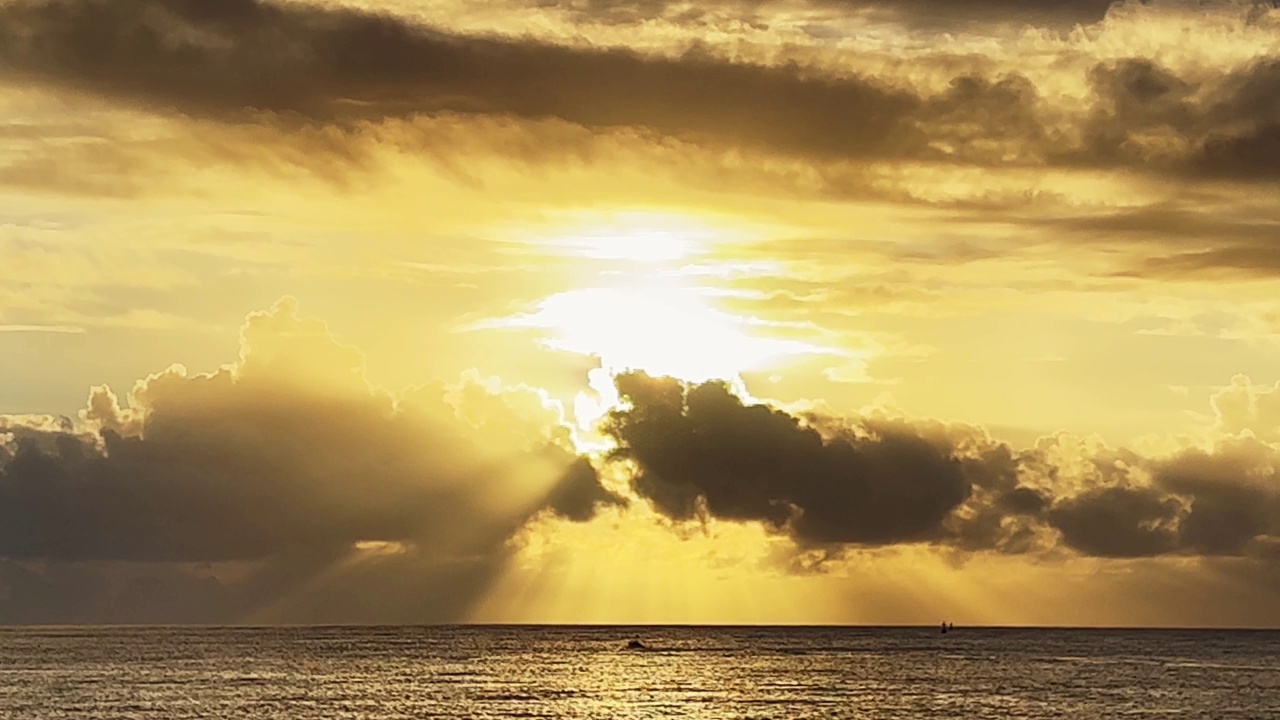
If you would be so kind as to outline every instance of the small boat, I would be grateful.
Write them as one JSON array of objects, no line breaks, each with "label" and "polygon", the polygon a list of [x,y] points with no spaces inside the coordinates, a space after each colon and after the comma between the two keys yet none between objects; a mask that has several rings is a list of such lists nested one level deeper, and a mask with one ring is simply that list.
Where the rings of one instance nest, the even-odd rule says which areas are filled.
[{"label": "small boat", "polygon": [[647,650],[648,648],[644,643],[638,640],[631,640],[626,644],[626,649],[631,650]]}]

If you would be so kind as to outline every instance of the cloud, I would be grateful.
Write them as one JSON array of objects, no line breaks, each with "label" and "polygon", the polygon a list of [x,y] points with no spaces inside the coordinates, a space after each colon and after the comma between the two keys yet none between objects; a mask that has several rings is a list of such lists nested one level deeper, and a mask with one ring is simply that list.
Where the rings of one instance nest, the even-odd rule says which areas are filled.
[{"label": "cloud", "polygon": [[627,408],[611,412],[605,429],[618,443],[618,456],[635,462],[639,468],[633,488],[665,514],[680,520],[694,518],[701,512],[727,520],[756,521],[790,532],[798,542],[879,544],[931,540],[941,536],[943,519],[970,495],[970,484],[958,462],[920,437],[898,432],[866,437],[846,436],[825,440],[816,429],[803,426],[796,417],[763,405],[747,405],[718,382],[688,388],[675,381],[635,374],[620,376],[616,385]]},{"label": "cloud", "polygon": [[[300,168],[334,184],[362,181],[391,163],[425,159],[463,183],[479,183],[483,156],[509,172],[512,158],[546,167],[592,158],[609,166],[637,162],[690,186],[732,180],[744,189],[935,203],[994,192],[997,178],[1014,183],[1009,192],[1026,202],[1026,180],[991,174],[1053,170],[1089,174],[1135,171],[1152,179],[1268,183],[1277,180],[1275,94],[1277,58],[1262,47],[1244,64],[1180,61],[1165,68],[1145,44],[1118,58],[1107,33],[972,47],[945,54],[913,51],[904,60],[873,44],[836,51],[819,43],[795,47],[775,37],[758,52],[708,42],[655,52],[651,43],[623,34],[607,47],[526,36],[484,35],[424,24],[414,17],[338,5],[239,0],[211,4],[184,0],[22,0],[0,4],[0,80],[44,96],[89,98],[132,113],[84,136],[31,144],[0,167],[0,182],[41,191],[102,195],[136,195],[144,190],[136,175],[148,172],[172,191],[197,180],[174,169],[174,157],[207,168],[249,167],[287,178]],[[943,20],[953,16],[1032,22],[1039,17],[1093,18],[1107,7],[1102,2],[1040,3],[1010,0],[958,4],[923,1],[876,4],[826,3],[827,13],[861,22],[863,11]],[[574,5],[579,11],[606,15],[672,11],[671,22],[695,22],[679,6],[611,2]],[[1176,3],[1133,6],[1097,28],[1178,15]],[[1241,28],[1258,26],[1264,16],[1237,8]],[[135,128],[145,113],[166,121]]]},{"label": "cloud", "polygon": [[580,458],[572,464],[559,483],[546,498],[546,507],[555,514],[572,521],[585,522],[593,518],[597,511],[603,507],[613,506],[617,507],[626,505],[625,499],[602,487],[598,473],[590,461],[585,458]]},{"label": "cloud", "polygon": [[1104,487],[1055,504],[1050,515],[1050,522],[1060,531],[1066,544],[1086,554],[1101,557],[1136,557],[1161,555],[1174,551],[1178,545],[1175,525],[1180,507],[1175,500],[1149,488]]},{"label": "cloud", "polygon": [[873,7],[883,12],[890,12],[911,23],[932,26],[961,24],[968,22],[995,22],[1038,25],[1054,25],[1089,24],[1103,19],[1108,11],[1119,0],[1067,0],[1063,1],[1027,0],[971,0],[958,2],[943,0],[888,0],[881,2],[861,0],[826,0],[830,4],[851,8]]},{"label": "cloud", "polygon": [[618,442],[616,457],[635,464],[632,489],[664,515],[679,521],[714,519],[757,522],[806,546],[876,546],[923,543],[965,551],[1037,556],[1063,549],[1098,558],[1135,558],[1165,556],[1262,558],[1280,537],[1280,484],[1276,484],[1277,450],[1247,434],[1220,442],[1211,450],[1189,450],[1164,458],[1078,444],[1067,438],[1051,438],[1023,451],[993,440],[978,428],[870,415],[858,418],[802,417],[734,396],[723,384],[686,385],[674,380],[629,373],[616,379],[624,406],[610,414],[604,428]]},{"label": "cloud", "polygon": [[[4,30],[0,67],[13,78],[196,116],[244,123],[269,114],[281,122],[348,123],[444,113],[507,115],[530,119],[557,118],[592,128],[643,127],[660,134],[808,156],[844,158],[925,157],[940,159],[964,150],[1009,153],[1009,142],[1034,143],[1041,133],[1034,114],[1035,87],[1015,74],[999,78],[959,77],[943,94],[927,99],[890,81],[854,75],[824,76],[796,65],[766,66],[732,62],[693,50],[674,60],[619,50],[576,49],[538,42],[450,34],[392,16],[357,10],[239,0],[212,5],[181,0],[11,2],[0,9]],[[1025,163],[1027,148],[1013,148]]]},{"label": "cloud", "polygon": [[[428,385],[392,395],[368,384],[360,351],[336,341],[326,326],[286,300],[244,323],[238,360],[214,373],[196,375],[176,366],[139,382],[123,401],[106,387],[94,388],[78,419],[36,416],[2,418],[0,434],[0,621],[9,622],[412,622],[461,620],[480,601],[511,558],[513,536],[562,523],[588,523],[605,506],[629,513],[627,500],[606,487],[595,464],[575,455],[557,405],[539,391],[470,373],[454,386]],[[629,468],[629,493],[681,527],[712,521],[755,524],[795,551],[778,565],[807,573],[873,549],[916,545],[956,558],[1018,556],[1030,564],[1071,554],[1109,560],[1160,558],[1208,562],[1253,578],[1274,562],[1280,539],[1280,492],[1271,389],[1238,377],[1214,397],[1216,441],[1157,458],[1059,434],[1022,449],[993,439],[980,427],[912,419],[878,410],[851,417],[791,412],[737,396],[721,383],[688,384],[631,372],[615,379],[623,404],[609,415],[602,429],[617,442],[609,472]]]},{"label": "cloud", "polygon": [[[454,389],[426,387],[396,397],[367,384],[360,351],[337,342],[321,321],[299,315],[293,301],[282,301],[269,311],[251,314],[243,327],[239,361],[212,374],[194,375],[177,366],[139,382],[124,406],[108,388],[94,388],[77,430],[66,424],[13,422],[0,457],[0,558],[9,562],[8,573],[56,573],[47,567],[117,564],[148,568],[144,574],[186,579],[197,565],[265,567],[283,578],[298,569],[292,563],[305,561],[313,574],[372,572],[350,565],[373,548],[400,548],[394,557],[368,557],[376,566],[430,574],[434,567],[481,584],[501,565],[506,542],[528,519],[545,510],[579,522],[591,519],[596,504],[620,502],[600,486],[594,469],[564,446],[564,429],[556,423],[554,409],[506,388],[470,388],[473,378]],[[422,618],[456,617],[456,609],[422,605]]]},{"label": "cloud", "polygon": [[15,324],[0,324],[0,333],[44,333],[67,334],[81,334],[85,332],[84,328],[74,326],[62,325],[37,325]]},{"label": "cloud", "polygon": [[1280,271],[1280,259],[1270,245],[1235,245],[1205,250],[1185,252],[1147,259],[1139,271],[1125,274],[1159,277],[1220,278],[1231,280],[1246,279],[1266,279],[1275,277]]},{"label": "cloud", "polygon": [[1213,395],[1210,402],[1214,412],[1217,429],[1225,435],[1236,436],[1246,433],[1268,443],[1280,443],[1280,383],[1261,387],[1254,384],[1246,375],[1235,375],[1229,384]]},{"label": "cloud", "polygon": [[1213,454],[1195,450],[1187,451],[1160,466],[1156,475],[1157,486],[1189,501],[1189,507],[1179,526],[1179,543],[1182,548],[1201,555],[1232,556],[1252,555],[1273,545],[1280,536],[1280,477],[1277,473],[1277,455],[1272,447],[1246,436],[1220,445]]},{"label": "cloud", "polygon": [[1254,180],[1276,180],[1280,149],[1276,135],[1280,124],[1280,107],[1270,100],[1280,88],[1280,61],[1267,56],[1221,76],[1182,77],[1151,59],[1135,58],[1095,65],[1090,75],[1097,103],[1085,129],[1085,154],[1098,165],[1171,169],[1184,174],[1223,179]]},{"label": "cloud", "polygon": [[[813,0],[811,2],[791,4],[790,9],[813,12],[826,11],[867,15],[916,25],[936,27],[988,22],[1024,23],[1050,25],[1094,22],[1102,18],[1115,0],[1069,0],[1065,2],[1046,2],[1042,0],[974,0],[963,2],[947,0]],[[684,23],[696,21],[711,13],[720,12],[743,20],[764,23],[768,16],[760,12],[769,5],[762,0],[725,0],[721,2],[697,3],[669,0],[531,0],[536,7],[565,10],[584,20],[606,23],[631,24],[662,18]]]},{"label": "cloud", "polygon": [[1265,559],[1267,549],[1280,537],[1280,486],[1277,482],[1277,448],[1256,438],[1250,430],[1224,436],[1207,448],[1187,448],[1165,457],[1142,457],[1128,453],[1124,461],[1101,456],[1093,460],[1104,473],[1078,492],[1060,488],[1054,503],[1042,517],[1060,533],[1064,545],[1093,556],[1130,558],[1166,555]]},{"label": "cloud", "polygon": [[535,42],[453,35],[389,15],[354,10],[242,0],[212,4],[180,0],[70,1],[8,3],[0,9],[4,29],[0,66],[13,78],[71,89],[156,109],[231,121],[250,121],[268,112],[280,120],[339,124],[438,113],[509,115],[530,119],[559,118],[593,128],[640,126],[668,135],[705,135],[791,151],[870,155],[910,129],[896,121],[917,102],[912,96],[857,78],[838,80],[805,77],[799,68],[772,68],[732,63],[692,53],[678,60],[651,58],[623,50],[581,50]]},{"label": "cloud", "polygon": [[1078,551],[1098,557],[1131,558],[1178,554],[1211,557],[1239,557],[1264,556],[1280,535],[1280,485],[1276,485],[1275,450],[1260,443],[1248,440],[1223,443],[1212,452],[1191,449],[1164,460],[1154,460],[1147,463],[1153,475],[1151,485],[1107,485],[1059,500],[1048,512],[1047,520],[1062,533],[1062,542]]}]

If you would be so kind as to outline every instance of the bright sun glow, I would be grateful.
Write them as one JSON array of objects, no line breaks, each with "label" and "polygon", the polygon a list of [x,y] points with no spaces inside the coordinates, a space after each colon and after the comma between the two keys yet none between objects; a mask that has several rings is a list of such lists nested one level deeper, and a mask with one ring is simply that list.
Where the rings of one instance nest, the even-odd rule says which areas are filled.
[{"label": "bright sun glow", "polygon": [[556,349],[600,357],[602,368],[589,373],[589,384],[595,393],[580,393],[573,402],[574,416],[583,435],[577,439],[582,450],[601,449],[592,435],[595,423],[619,403],[612,377],[625,370],[641,370],[655,376],[670,376],[693,383],[719,379],[732,383],[739,394],[747,395],[739,374],[775,362],[787,355],[816,352],[821,349],[798,341],[761,337],[750,332],[748,319],[735,317],[712,306],[696,289],[652,282],[643,286],[589,288],[565,292],[547,298],[531,313],[509,319],[511,325],[544,329],[548,333],[543,343]]},{"label": "bright sun glow", "polygon": [[567,255],[587,259],[647,264],[659,264],[683,261],[708,253],[718,244],[754,235],[743,228],[730,228],[727,223],[718,223],[682,214],[643,210],[631,210],[605,213],[595,212],[575,212],[555,219],[553,231],[535,234],[539,246],[556,248]]},{"label": "bright sun glow", "polygon": [[762,336],[758,319],[730,314],[712,303],[715,288],[703,286],[716,280],[716,270],[730,271],[736,266],[715,261],[715,247],[757,236],[761,229],[668,212],[632,210],[609,212],[577,211],[553,218],[556,234],[538,240],[576,258],[610,262],[582,287],[546,297],[529,312],[484,323],[487,327],[532,328],[544,331],[543,344],[556,349],[599,357],[606,372],[640,370],[693,382],[715,379],[736,380],[743,371],[759,368],[785,355],[813,352],[815,348],[803,342]]},{"label": "bright sun glow", "polygon": [[554,333],[547,343],[559,349],[600,356],[605,366],[616,369],[642,369],[654,374],[675,376],[695,382],[715,378],[727,379],[765,359],[772,352],[769,343],[748,336],[734,319],[706,305],[692,292],[674,292],[668,288],[597,288],[566,292],[547,299],[536,313]]},{"label": "bright sun glow", "polygon": [[617,213],[606,216],[575,216],[574,229],[557,236],[552,243],[578,258],[612,261],[617,265],[593,275],[590,285],[547,297],[527,312],[482,323],[484,327],[536,329],[542,333],[541,343],[550,348],[599,358],[602,368],[590,374],[589,383],[595,393],[582,393],[574,400],[574,415],[581,429],[589,434],[592,424],[618,403],[612,377],[623,371],[638,370],[657,376],[668,376],[694,383],[724,379],[745,395],[741,373],[775,367],[790,357],[801,355],[841,355],[839,351],[800,340],[778,337],[770,324],[755,317],[730,313],[715,302],[724,295],[722,280],[740,269],[742,265],[715,261],[715,245],[735,242],[744,232],[720,229],[688,217],[655,213]]}]

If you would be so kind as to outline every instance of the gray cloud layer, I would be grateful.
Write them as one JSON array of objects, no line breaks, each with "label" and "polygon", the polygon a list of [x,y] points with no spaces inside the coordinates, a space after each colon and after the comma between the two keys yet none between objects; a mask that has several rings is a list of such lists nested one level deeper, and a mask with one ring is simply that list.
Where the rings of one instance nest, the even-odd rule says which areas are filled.
[{"label": "gray cloud layer", "polygon": [[[972,22],[1011,22],[1050,25],[1093,22],[1102,18],[1116,0],[813,0],[807,7],[813,10],[833,10],[843,12],[868,12],[913,25],[950,26]],[[532,0],[531,4],[544,8],[553,7],[570,11],[584,19],[608,23],[635,23],[660,18],[679,20],[695,20],[720,10],[735,17],[767,23],[761,12],[771,4],[766,0],[726,0],[722,2],[699,3],[694,9],[688,3],[663,0]]]},{"label": "gray cloud layer", "polygon": [[1275,180],[1279,168],[1280,61],[1268,57],[1225,77],[1182,78],[1144,58],[1098,65],[1091,74],[1093,111],[1082,124],[1053,117],[1035,85],[1021,75],[961,75],[941,94],[923,94],[897,79],[855,73],[835,76],[792,64],[771,67],[723,60],[705,52],[691,52],[672,60],[620,50],[585,50],[525,40],[461,36],[421,26],[399,17],[349,9],[245,0],[211,3],[188,0],[22,0],[0,6],[0,74],[13,80],[69,89],[144,107],[228,121],[340,124],[446,113],[563,120],[593,129],[635,128],[712,147],[736,147],[824,161],[908,159],[980,165],[1127,168],[1218,178]]},{"label": "gray cloud layer", "polygon": [[596,128],[640,126],[663,133],[733,139],[787,151],[872,155],[892,135],[908,132],[895,121],[917,101],[908,95],[861,79],[838,81],[803,78],[797,69],[738,65],[691,55],[679,60],[648,59],[626,51],[583,51],[536,43],[449,35],[387,15],[242,0],[214,4],[152,0],[24,3],[4,7],[0,63],[11,75],[160,108],[225,119],[245,119],[261,111],[315,122],[340,122],[446,112],[509,115],[525,118],[558,118]]}]

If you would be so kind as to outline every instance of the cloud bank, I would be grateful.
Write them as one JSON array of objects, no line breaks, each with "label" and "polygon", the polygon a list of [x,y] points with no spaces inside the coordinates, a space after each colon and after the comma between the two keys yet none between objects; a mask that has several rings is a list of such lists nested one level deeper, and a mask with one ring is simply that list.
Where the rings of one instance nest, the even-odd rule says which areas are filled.
[{"label": "cloud bank", "polygon": [[[796,157],[811,163],[912,162],[983,167],[1095,168],[1246,181],[1276,181],[1279,118],[1273,98],[1280,95],[1280,58],[1264,55],[1239,68],[1175,71],[1146,56],[1097,61],[1087,73],[1088,97],[1072,98],[992,59],[926,84],[909,74],[886,71],[879,60],[851,58],[840,71],[793,59],[772,63],[734,59],[707,47],[668,56],[629,48],[563,45],[540,39],[459,33],[388,13],[330,5],[239,0],[209,4],[188,0],[19,0],[0,7],[0,79],[87,95],[141,109],[226,122],[353,129],[392,120],[450,116],[562,121],[598,132],[631,129],[711,148]],[[966,4],[956,12],[1029,8],[1032,2]],[[1101,4],[1062,4],[1095,15]],[[328,137],[339,147],[352,141]]]},{"label": "cloud bank", "polygon": [[735,397],[723,384],[692,385],[633,373],[617,379],[625,406],[611,413],[605,429],[618,443],[616,456],[635,463],[634,490],[675,521],[702,518],[758,522],[792,537],[800,546],[829,545],[880,546],[921,542],[963,550],[1046,556],[1056,548],[1099,558],[1174,556],[1260,558],[1280,540],[1280,453],[1248,432],[1219,442],[1210,450],[1188,449],[1166,457],[1144,457],[1130,451],[1085,450],[1064,438],[1047,438],[1034,448],[1019,450],[989,438],[981,429],[871,417],[852,419],[801,417]]},{"label": "cloud bank", "polygon": [[[457,619],[466,601],[451,600],[436,612],[432,602],[473,596],[500,566],[508,539],[534,514],[546,511],[577,521],[589,521],[598,505],[622,502],[600,486],[594,467],[570,453],[554,408],[520,390],[491,392],[470,379],[458,394],[465,406],[443,388],[427,387],[392,396],[366,384],[360,352],[336,342],[321,321],[299,316],[295,304],[284,300],[268,312],[252,314],[244,325],[240,361],[211,374],[193,375],[176,366],[136,385],[125,408],[108,388],[94,389],[79,426],[10,420],[0,436],[0,557],[20,585],[39,569],[88,563],[213,568],[208,577],[238,577],[237,564],[278,577],[321,573],[341,563],[360,563],[359,557],[401,565],[412,590],[437,573],[468,578],[466,582],[438,588],[419,599],[418,619]],[[0,619],[29,616],[33,599],[11,591],[0,604]],[[234,611],[247,612],[238,600],[227,607],[206,607],[192,619],[230,620]],[[368,592],[403,595],[392,575]],[[243,580],[229,580],[232,594],[244,593]]]},{"label": "cloud bank", "polygon": [[[1273,342],[1277,170],[1280,166],[1280,18],[1274,3],[825,1],[768,3],[566,2],[503,5],[548,21],[526,35],[377,3],[159,0],[0,0],[0,138],[0,185],[52,196],[40,211],[2,219],[12,286],[3,321],[15,340],[84,328],[74,339],[114,346],[91,316],[105,308],[174,308],[190,299],[141,286],[236,280],[198,301],[212,307],[246,289],[258,268],[210,266],[207,252],[265,258],[280,283],[328,242],[324,272],[367,273],[365,288],[389,287],[384,266],[432,254],[417,237],[541,211],[540,204],[637,202],[652,197],[799,219],[780,240],[722,251],[746,263],[726,292],[759,320],[845,339],[880,330],[903,354],[978,355],[987,379],[1003,373],[1007,327],[1024,321],[1048,359],[1070,345],[1087,357],[1063,359],[1064,372],[1090,373],[1139,332],[1203,335],[1207,354],[1235,336]],[[361,356],[286,302],[247,321],[239,360],[206,376],[171,367],[120,396],[100,387],[78,419],[0,418],[0,621],[424,621],[464,619],[511,559],[511,539],[547,527],[609,530],[598,514],[655,511],[664,527],[747,523],[776,543],[838,563],[856,555],[908,549],[962,559],[995,556],[1044,568],[1067,557],[1121,568],[1138,561],[1237,572],[1250,586],[1277,593],[1277,393],[1239,378],[1214,397],[1212,432],[1153,452],[1111,447],[1061,434],[1018,445],[993,440],[984,429],[879,415],[801,414],[738,396],[724,388],[628,374],[617,381],[627,402],[604,426],[617,448],[610,459],[578,457],[555,407],[539,391],[466,378],[461,385],[388,393],[365,380]],[[152,172],[192,167],[211,214],[279,215],[235,242],[214,237],[140,269],[137,250],[181,225],[128,217],[112,238],[91,231],[119,198],[146,195]],[[450,251],[429,263],[458,294],[440,320],[564,291],[547,274],[502,298],[450,269],[513,265],[506,237],[492,255]],[[272,185],[246,170],[292,165],[338,180],[382,178],[406,190],[341,193]],[[1186,392],[1210,373],[1180,352],[1160,379]],[[1085,380],[1102,395],[1130,382],[1118,404],[1151,401],[1130,373]],[[423,286],[407,284],[368,303],[421,302]],[[428,217],[366,232],[366,218],[379,212]],[[591,24],[581,36],[554,30],[558,12]],[[1016,417],[1091,408],[1074,398]],[[37,349],[27,378],[56,374]],[[1031,370],[1006,396],[1037,390]],[[862,365],[826,379],[868,380]],[[1232,373],[1251,353],[1222,354]],[[1129,431],[1146,410],[1125,405]]]},{"label": "cloud bank", "polygon": [[[1075,557],[1109,562],[1148,559],[1223,564],[1265,595],[1280,545],[1280,418],[1275,411],[1277,390],[1237,378],[1214,397],[1213,442],[1158,454],[1116,449],[1065,435],[1047,437],[1027,449],[994,440],[980,427],[908,419],[878,411],[849,416],[792,412],[738,396],[722,383],[693,384],[631,372],[615,378],[621,402],[600,425],[615,447],[605,458],[579,457],[557,405],[537,391],[468,376],[455,387],[427,386],[390,394],[367,383],[360,351],[337,342],[324,325],[285,300],[245,321],[238,361],[208,375],[174,367],[137,383],[124,402],[106,387],[95,388],[78,419],[7,415],[0,426],[0,622],[427,622],[464,620],[508,567],[520,533],[556,533],[557,523],[593,523],[602,509],[626,513],[646,505],[678,531],[711,523],[754,523],[816,561],[796,562],[788,570],[806,572],[837,565],[857,553],[911,547],[958,558],[1002,556],[1045,567]],[[605,486],[601,472],[623,480],[625,493]],[[594,529],[608,537],[610,520]]]}]

